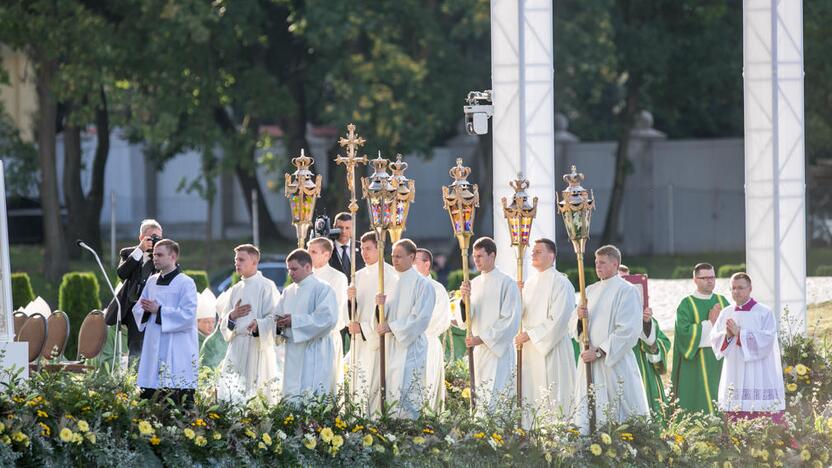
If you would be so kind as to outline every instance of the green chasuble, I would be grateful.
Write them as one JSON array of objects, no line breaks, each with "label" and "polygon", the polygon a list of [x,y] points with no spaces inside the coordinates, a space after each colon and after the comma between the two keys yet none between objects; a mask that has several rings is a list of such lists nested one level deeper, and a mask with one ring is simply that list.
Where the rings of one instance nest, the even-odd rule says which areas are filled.
[{"label": "green chasuble", "polygon": [[218,328],[210,335],[204,338],[200,333],[200,362],[201,366],[206,366],[214,369],[218,368],[220,364],[225,357],[228,345]]},{"label": "green chasuble", "polygon": [[[711,414],[715,412],[714,400],[717,398],[722,366],[722,361],[717,361],[711,348],[699,346],[703,333],[702,321],[708,321],[708,312],[718,302],[724,309],[729,303],[723,296],[713,293],[710,299],[700,299],[691,295],[683,299],[677,309],[675,328],[673,363],[671,377],[672,389],[678,399],[681,408],[694,412],[701,411]],[[706,334],[710,327],[705,327]]]},{"label": "green chasuble", "polygon": [[651,346],[640,338],[633,349],[638,365],[652,415],[663,421],[663,406],[667,401],[661,376],[667,372],[667,357],[671,344],[669,339],[661,330],[657,321],[653,317],[651,325],[651,334],[655,332],[655,342]]}]

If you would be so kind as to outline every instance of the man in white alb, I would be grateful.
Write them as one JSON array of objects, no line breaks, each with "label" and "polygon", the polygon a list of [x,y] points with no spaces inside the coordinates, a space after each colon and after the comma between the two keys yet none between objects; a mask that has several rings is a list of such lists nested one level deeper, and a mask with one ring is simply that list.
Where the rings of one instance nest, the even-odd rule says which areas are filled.
[{"label": "man in white alb", "polygon": [[188,406],[192,406],[197,380],[199,357],[196,316],[197,300],[196,286],[192,279],[180,271],[177,261],[179,256],[179,245],[171,239],[161,239],[153,247],[153,262],[158,273],[149,277],[138,301],[131,310],[138,328],[144,335],[137,381],[142,398],[158,398],[160,393]]},{"label": "man in white alb", "polygon": [[552,240],[544,238],[535,241],[531,254],[532,266],[536,272],[523,286],[523,304],[522,331],[515,339],[515,344],[522,345],[522,388],[524,405],[528,405],[529,411],[524,412],[523,423],[526,428],[532,427],[535,418],[572,417],[575,375],[576,370],[572,340],[569,330],[569,322],[575,307],[575,289],[566,276],[555,269],[556,245]]},{"label": "man in white alb", "polygon": [[217,311],[221,319],[219,329],[228,345],[221,369],[217,392],[219,398],[230,401],[243,402],[259,393],[272,403],[278,401],[280,388],[277,359],[273,340],[259,334],[250,332],[247,328],[254,323],[267,328],[271,323],[271,316],[280,298],[280,294],[274,282],[263,276],[258,269],[261,251],[255,246],[248,243],[235,247],[235,269],[241,279],[217,300]]},{"label": "man in white alb", "polygon": [[[518,330],[521,314],[520,292],[516,281],[495,267],[497,247],[492,238],[482,237],[473,244],[473,260],[481,274],[469,282],[463,282],[460,288],[462,297],[470,296],[472,335],[466,338],[466,346],[474,349],[475,374],[477,398],[486,404],[478,404],[478,408],[485,410],[492,410],[499,399],[514,400],[515,392],[514,378],[516,365],[516,353],[513,340]],[[461,324],[469,319],[468,311],[464,310],[464,301],[460,301]]]},{"label": "man in white alb", "polygon": [[600,281],[586,287],[587,307],[579,305],[570,322],[570,329],[577,331],[576,336],[580,336],[584,332],[579,318],[589,316],[589,349],[581,352],[575,383],[576,425],[586,434],[589,428],[588,397],[586,375],[586,362],[591,364],[596,424],[603,425],[609,417],[619,423],[633,416],[645,416],[649,414],[648,403],[635,355],[632,350],[638,341],[643,329],[643,314],[639,293],[631,284],[619,276],[618,269],[621,262],[621,253],[615,246],[605,245],[595,251],[595,269]]},{"label": "man in white alb", "polygon": [[385,321],[377,325],[377,334],[385,336],[387,401],[395,402],[394,415],[401,418],[417,419],[422,406],[425,393],[425,370],[428,347],[425,333],[431,320],[435,298],[434,288],[426,278],[413,268],[417,249],[415,243],[408,239],[401,239],[393,245],[392,262],[398,274],[398,280],[390,296],[383,294],[377,295],[376,304],[385,309]]}]

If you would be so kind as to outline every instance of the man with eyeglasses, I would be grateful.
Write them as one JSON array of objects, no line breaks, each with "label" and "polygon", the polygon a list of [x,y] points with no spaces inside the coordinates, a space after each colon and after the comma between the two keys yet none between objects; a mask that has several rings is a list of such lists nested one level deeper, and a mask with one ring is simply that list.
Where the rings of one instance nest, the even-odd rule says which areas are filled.
[{"label": "man with eyeglasses", "polygon": [[713,292],[715,285],[715,268],[707,263],[699,263],[694,268],[692,276],[697,290],[682,300],[677,309],[672,370],[671,375],[672,391],[678,399],[680,407],[688,411],[714,414],[716,409],[713,402],[717,398],[722,367],[722,361],[717,360],[711,347],[709,335],[722,309],[730,305],[726,298]]}]

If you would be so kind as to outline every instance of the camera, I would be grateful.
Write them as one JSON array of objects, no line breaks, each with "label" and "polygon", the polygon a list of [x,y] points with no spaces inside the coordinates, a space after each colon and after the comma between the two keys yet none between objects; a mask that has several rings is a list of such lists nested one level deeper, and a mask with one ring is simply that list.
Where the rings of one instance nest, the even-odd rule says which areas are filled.
[{"label": "camera", "polygon": [[341,228],[333,228],[329,217],[325,215],[320,215],[315,218],[313,226],[313,237],[325,237],[336,241],[340,236],[341,232]]},{"label": "camera", "polygon": [[151,243],[151,248],[146,251],[151,252],[152,252],[157,242],[158,243],[163,238],[156,234],[152,234],[150,237]]},{"label": "camera", "polygon": [[488,133],[488,120],[493,114],[493,106],[492,101],[493,93],[490,89],[483,91],[472,91],[468,93],[466,100],[467,104],[463,108],[465,114],[466,126],[466,130],[469,135],[484,135]]}]

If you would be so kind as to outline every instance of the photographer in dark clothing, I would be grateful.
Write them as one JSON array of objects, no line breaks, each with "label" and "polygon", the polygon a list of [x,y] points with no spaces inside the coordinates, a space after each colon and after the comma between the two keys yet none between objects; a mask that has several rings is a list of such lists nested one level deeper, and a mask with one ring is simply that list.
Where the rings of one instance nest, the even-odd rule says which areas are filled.
[{"label": "photographer in dark clothing", "polygon": [[116,272],[122,283],[114,300],[108,306],[105,320],[107,325],[113,326],[117,324],[118,307],[115,301],[118,300],[121,307],[121,325],[127,327],[129,357],[131,361],[140,357],[142,349],[143,333],[138,328],[131,311],[141,295],[143,289],[147,280],[155,271],[152,256],[153,247],[155,243],[162,239],[162,229],[160,224],[152,219],[145,219],[140,226],[139,245],[122,249],[120,253],[121,260]]}]

